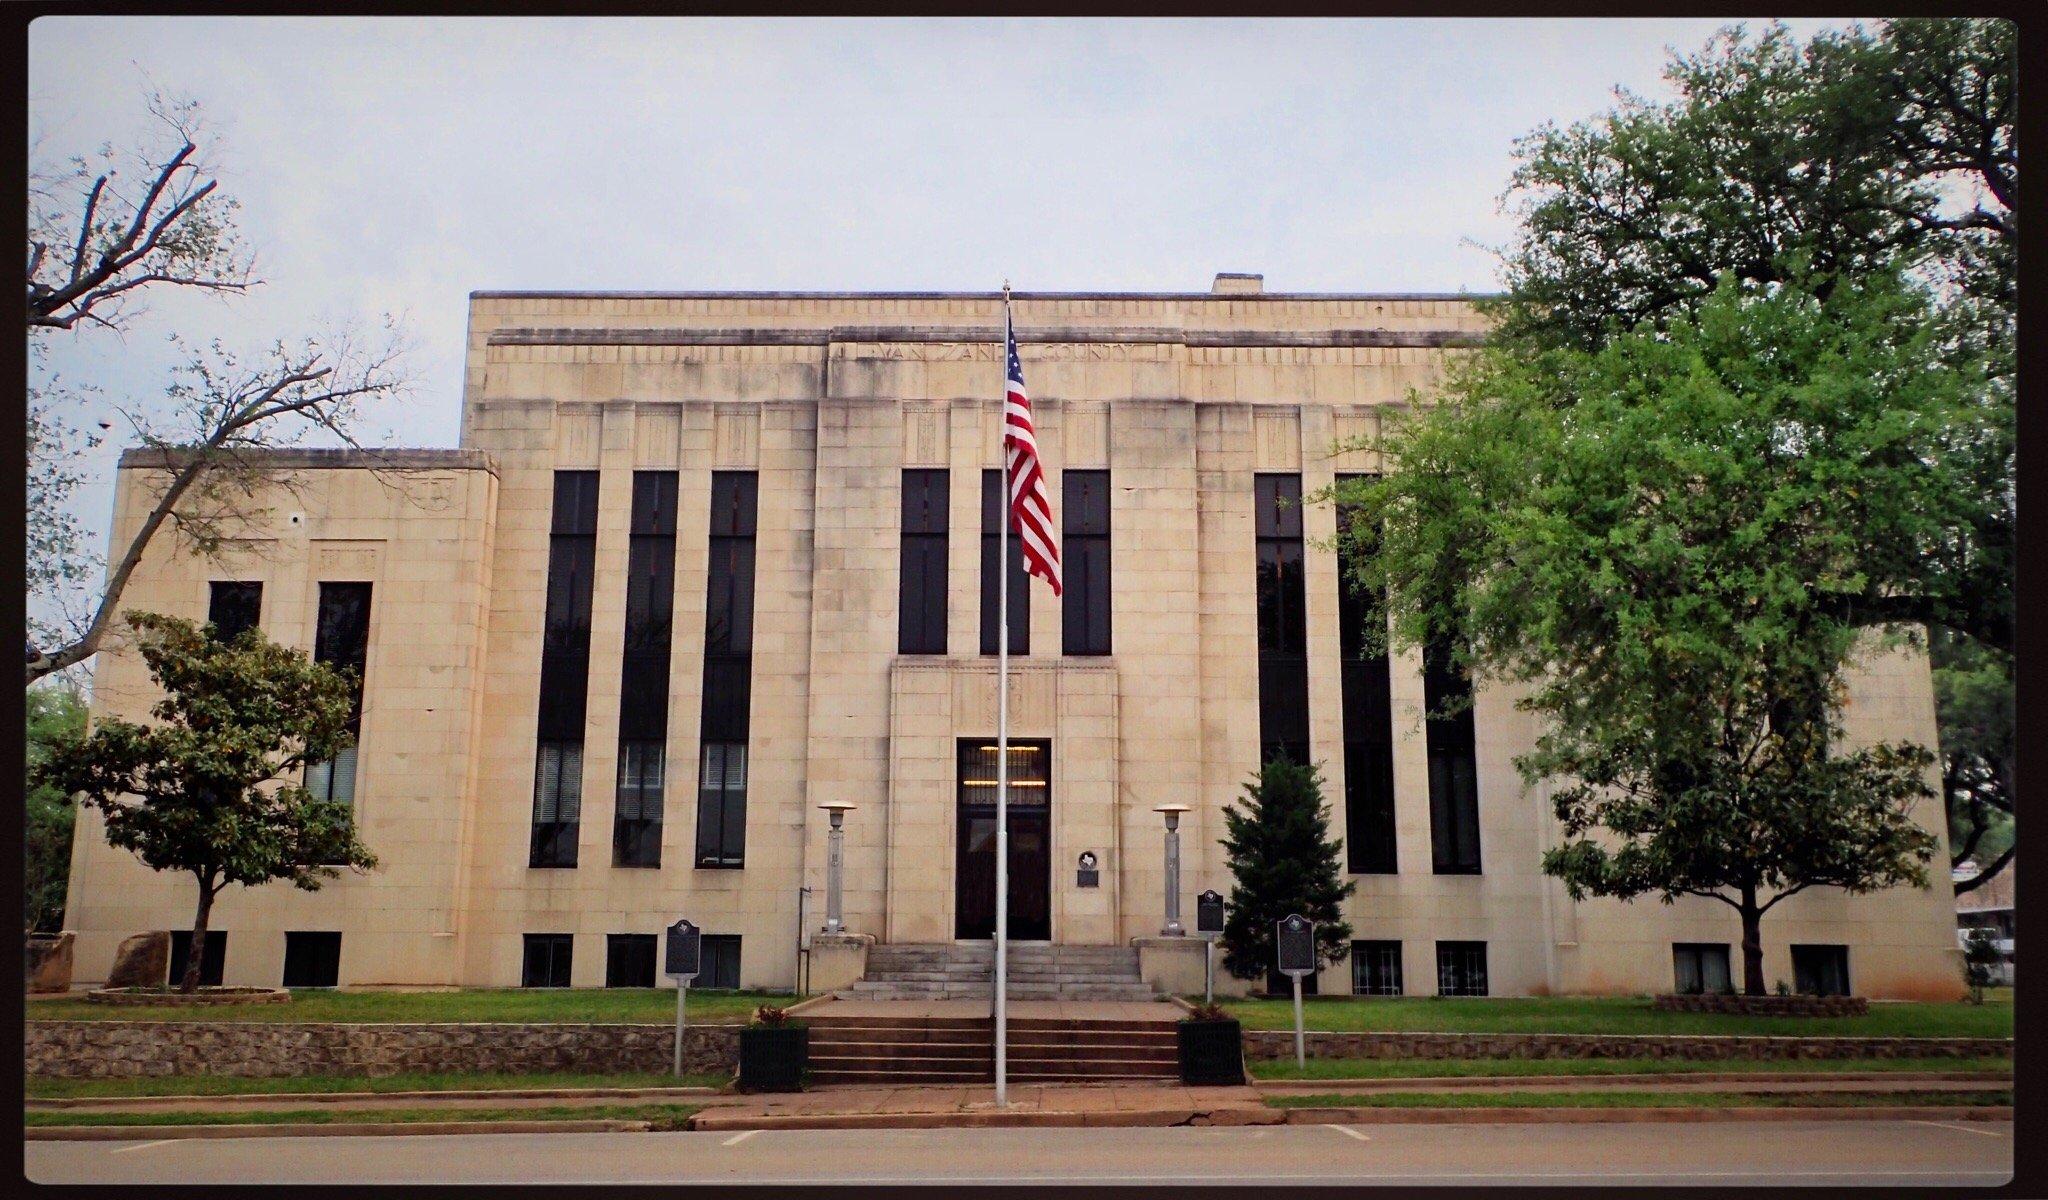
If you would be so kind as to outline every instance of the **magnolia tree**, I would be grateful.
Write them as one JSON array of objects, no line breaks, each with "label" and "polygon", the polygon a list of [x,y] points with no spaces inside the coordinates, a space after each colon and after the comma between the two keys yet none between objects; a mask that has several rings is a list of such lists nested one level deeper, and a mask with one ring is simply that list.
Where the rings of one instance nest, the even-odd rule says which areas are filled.
[{"label": "magnolia tree", "polygon": [[197,904],[182,991],[197,988],[211,909],[218,894],[228,885],[256,886],[279,879],[311,892],[346,867],[361,871],[375,866],[376,858],[356,837],[349,806],[316,797],[300,783],[306,766],[331,759],[350,744],[355,692],[351,676],[310,660],[302,651],[275,645],[254,628],[225,643],[187,620],[133,612],[126,619],[137,635],[142,658],[165,696],[152,707],[153,726],[103,719],[89,733],[53,748],[31,778],[79,798],[103,816],[108,843],[131,851],[154,870],[190,872],[197,884]]}]

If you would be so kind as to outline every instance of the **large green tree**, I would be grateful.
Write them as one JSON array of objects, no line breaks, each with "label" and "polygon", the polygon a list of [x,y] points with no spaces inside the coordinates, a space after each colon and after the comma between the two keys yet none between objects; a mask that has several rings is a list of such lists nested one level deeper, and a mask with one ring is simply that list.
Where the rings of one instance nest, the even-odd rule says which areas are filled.
[{"label": "large green tree", "polygon": [[1246,782],[1240,808],[1235,804],[1225,807],[1226,834],[1222,841],[1234,880],[1222,941],[1225,969],[1240,979],[1276,978],[1275,923],[1297,912],[1315,922],[1318,969],[1345,958],[1352,929],[1343,919],[1342,902],[1357,886],[1342,877],[1339,841],[1331,838],[1319,769],[1281,756],[1266,760],[1256,779]]},{"label": "large green tree", "polygon": [[227,885],[257,886],[278,879],[312,891],[345,867],[367,871],[377,859],[357,838],[348,805],[316,798],[299,782],[307,765],[325,761],[350,744],[355,691],[350,675],[311,661],[302,651],[274,644],[254,628],[225,643],[189,621],[146,613],[128,614],[144,662],[165,696],[152,707],[152,726],[106,719],[85,736],[56,745],[32,775],[33,781],[79,797],[102,815],[109,844],[130,850],[152,869],[190,872],[199,887],[190,954],[180,987],[188,992],[198,985],[204,941],[214,900]]},{"label": "large green tree", "polygon": [[26,764],[31,776],[25,791],[24,836],[24,921],[28,932],[56,932],[63,927],[75,811],[71,797],[59,789],[33,780],[33,772],[46,759],[52,747],[81,738],[86,726],[86,706],[74,688],[61,680],[25,690]]},{"label": "large green tree", "polygon": [[1521,704],[1545,718],[1542,737],[1518,763],[1531,786],[1557,780],[1555,806],[1566,840],[1544,859],[1575,895],[1708,895],[1734,908],[1743,922],[1746,991],[1762,992],[1760,920],[1780,900],[1819,885],[1856,891],[1924,881],[1934,838],[1912,820],[1932,754],[1910,744],[1828,749],[1839,718],[1841,680],[1852,655],[1881,641],[1858,609],[1870,544],[1915,537],[1952,519],[1962,489],[1944,474],[1943,444],[1984,409],[1974,403],[1982,373],[1941,353],[1924,294],[1881,273],[1817,293],[1786,284],[1758,290],[1727,276],[1695,311],[1604,340],[1596,350],[1503,338],[1459,364],[1439,400],[1388,426],[1386,475],[1342,489],[1354,515],[1344,534],[1374,548],[1357,556],[1359,585],[1388,595],[1393,638],[1409,646],[1447,639],[1473,673],[1527,685]]}]

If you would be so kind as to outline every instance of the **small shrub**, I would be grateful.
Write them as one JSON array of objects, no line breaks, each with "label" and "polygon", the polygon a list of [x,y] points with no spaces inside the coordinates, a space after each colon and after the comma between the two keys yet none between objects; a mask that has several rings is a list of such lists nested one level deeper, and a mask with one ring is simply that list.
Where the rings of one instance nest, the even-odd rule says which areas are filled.
[{"label": "small shrub", "polygon": [[1230,1015],[1222,1006],[1212,1002],[1205,1002],[1193,1006],[1189,1014],[1182,1019],[1194,1021],[1219,1021],[1231,1019]]},{"label": "small shrub", "polygon": [[753,1017],[754,1023],[760,1026],[773,1028],[785,1025],[790,1020],[787,1008],[770,1004],[765,1004],[756,1008]]}]

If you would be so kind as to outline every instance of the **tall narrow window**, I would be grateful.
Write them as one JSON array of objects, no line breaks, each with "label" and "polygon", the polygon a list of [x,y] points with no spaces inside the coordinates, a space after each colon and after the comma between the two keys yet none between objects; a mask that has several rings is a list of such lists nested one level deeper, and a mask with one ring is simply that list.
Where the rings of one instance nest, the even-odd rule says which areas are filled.
[{"label": "tall narrow window", "polygon": [[[1392,713],[1389,663],[1383,642],[1374,650],[1366,635],[1373,625],[1385,630],[1385,595],[1358,587],[1353,577],[1363,555],[1372,553],[1372,545],[1354,545],[1349,536],[1356,514],[1347,506],[1338,507],[1339,529],[1347,536],[1338,549],[1340,648],[1347,854],[1350,873],[1396,873]],[[1338,476],[1340,484],[1358,476]]]},{"label": "tall narrow window", "polygon": [[674,584],[677,487],[676,471],[644,471],[635,473],[622,667],[614,833],[614,865],[629,867],[659,867],[664,808],[665,751]]},{"label": "tall narrow window", "polygon": [[[1000,621],[1001,598],[998,592],[1002,581],[997,571],[1004,525],[1009,516],[1003,470],[993,469],[983,471],[982,488],[981,620],[981,654],[999,654],[998,628]],[[1018,534],[1013,524],[1009,531],[1009,652],[1013,655],[1029,655],[1030,593]]]},{"label": "tall narrow window", "polygon": [[[373,585],[367,582],[322,582],[319,589],[314,659],[346,673],[353,682],[350,733],[359,737]],[[307,766],[305,787],[318,799],[329,800],[354,807],[359,747],[353,743],[330,760]]]},{"label": "tall narrow window", "polygon": [[947,649],[948,545],[950,472],[943,469],[906,469],[903,473],[901,532],[901,571],[899,601],[899,654],[945,654]]},{"label": "tall narrow window", "polygon": [[555,473],[544,630],[540,670],[540,688],[534,796],[529,865],[537,868],[576,867],[580,820],[581,775],[589,667],[590,622],[597,521],[598,471],[559,471]]},{"label": "tall narrow window", "polygon": [[713,473],[701,724],[696,866],[703,867],[739,867],[744,865],[758,480],[754,472],[720,472]]},{"label": "tall narrow window", "polygon": [[[1434,874],[1478,874],[1481,869],[1475,742],[1470,680],[1457,666],[1446,643],[1432,642],[1424,648],[1424,687]],[[1459,704],[1456,712],[1439,716],[1442,705]]]},{"label": "tall narrow window", "polygon": [[261,599],[263,586],[261,582],[211,581],[210,588],[208,623],[214,626],[216,638],[223,642],[232,640],[246,630],[260,626]]},{"label": "tall narrow window", "polygon": [[1109,471],[1103,470],[1069,470],[1062,473],[1064,539],[1061,547],[1063,582],[1063,652],[1068,655],[1106,655],[1111,653],[1111,605]]},{"label": "tall narrow window", "polygon": [[1257,556],[1257,614],[1261,755],[1263,761],[1284,756],[1305,764],[1310,760],[1305,615],[1304,546],[1299,475],[1259,475],[1255,477],[1255,529]]}]

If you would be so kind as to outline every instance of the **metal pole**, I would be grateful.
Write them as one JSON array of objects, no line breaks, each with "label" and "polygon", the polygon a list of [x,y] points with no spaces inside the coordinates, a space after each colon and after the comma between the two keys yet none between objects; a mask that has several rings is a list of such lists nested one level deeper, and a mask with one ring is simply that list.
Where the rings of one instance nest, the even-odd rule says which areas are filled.
[{"label": "metal pole", "polygon": [[1012,334],[1009,283],[1004,281],[1004,346],[999,352],[1004,374],[1004,419],[998,428],[1004,431],[999,443],[1004,461],[999,476],[1001,514],[999,520],[999,630],[998,821],[996,836],[996,920],[993,979],[994,1003],[994,1065],[995,1101],[998,1107],[1007,1107],[1006,1073],[1007,900],[1008,869],[1007,788],[1008,775],[1007,688],[1010,631],[1008,623],[1008,584],[1011,572],[1008,552],[1010,516],[1007,452],[1007,353]]},{"label": "metal pole", "polygon": [[1214,939],[1205,937],[1205,1004],[1213,1003],[1213,959]]},{"label": "metal pole", "polygon": [[1295,1023],[1295,1042],[1298,1069],[1305,1071],[1305,1051],[1303,1027],[1302,988],[1302,977],[1300,973],[1290,973],[1293,985],[1293,1000]]},{"label": "metal pole", "polygon": [[678,998],[676,1022],[676,1031],[673,1060],[673,1075],[679,1079],[683,1074],[683,1047],[686,1024],[686,998],[688,982],[688,977],[679,977],[677,990]]},{"label": "metal pole", "polygon": [[1179,891],[1180,858],[1178,832],[1178,815],[1169,813],[1167,817],[1167,825],[1165,851],[1165,906],[1166,922],[1162,934],[1166,936],[1182,936],[1185,932],[1180,920]]},{"label": "metal pole", "polygon": [[830,814],[830,828],[828,834],[828,875],[827,916],[824,930],[829,934],[838,934],[844,931],[842,915],[843,839],[843,815],[836,811]]}]

